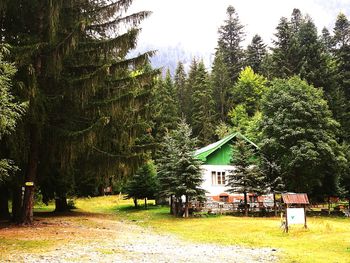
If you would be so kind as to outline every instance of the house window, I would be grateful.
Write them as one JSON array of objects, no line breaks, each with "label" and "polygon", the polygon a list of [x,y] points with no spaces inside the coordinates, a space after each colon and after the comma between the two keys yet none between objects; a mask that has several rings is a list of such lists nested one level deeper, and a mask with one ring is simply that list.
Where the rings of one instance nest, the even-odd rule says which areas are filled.
[{"label": "house window", "polygon": [[220,172],[212,171],[212,185],[225,185],[226,183],[226,181],[225,172]]}]

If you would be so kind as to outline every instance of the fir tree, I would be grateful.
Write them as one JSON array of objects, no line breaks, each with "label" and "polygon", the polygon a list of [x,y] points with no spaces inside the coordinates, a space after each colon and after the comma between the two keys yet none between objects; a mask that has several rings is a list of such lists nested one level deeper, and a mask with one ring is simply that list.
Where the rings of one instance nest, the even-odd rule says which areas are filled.
[{"label": "fir tree", "polygon": [[177,93],[178,109],[180,118],[181,117],[185,117],[186,115],[186,103],[188,99],[187,97],[186,82],[186,78],[187,78],[183,63],[179,62],[178,63],[175,73],[174,79],[174,83],[175,89]]},{"label": "fir tree", "polygon": [[[76,161],[84,151],[84,158],[79,159],[89,162],[95,162],[96,175],[103,175],[114,173],[119,169],[122,174],[132,170],[141,162],[143,145],[137,145],[138,137],[145,132],[145,123],[143,118],[153,79],[155,72],[135,71],[145,64],[152,53],[143,54],[134,58],[125,58],[128,51],[134,48],[139,30],[135,28],[150,12],[139,12],[123,18],[124,13],[133,1],[63,1],[25,2],[17,1],[7,1],[1,20],[3,39],[14,46],[14,57],[19,66],[19,72],[16,76],[16,81],[21,82],[26,91],[22,98],[29,101],[28,113],[22,128],[29,127],[28,134],[20,138],[25,142],[17,152],[25,181],[38,183],[37,174],[40,170],[41,177],[51,176],[50,168],[58,172],[61,178],[71,179],[74,165],[81,167]],[[26,186],[21,218],[16,214],[17,220],[26,223],[32,223],[34,187]],[[52,188],[59,199],[65,199],[65,190]],[[20,153],[28,153],[28,158],[23,158]],[[105,155],[98,162],[99,155]],[[14,201],[15,207],[20,203]],[[24,184],[20,182],[18,187]]]},{"label": "fir tree", "polygon": [[198,67],[198,63],[196,59],[194,58],[191,63],[186,83],[186,88],[184,105],[185,117],[186,120],[189,124],[191,127],[193,124],[193,117],[192,115],[193,111],[192,106],[193,108],[193,99],[194,87],[196,84],[197,75]]},{"label": "fir tree", "polygon": [[[336,59],[337,71],[337,76],[336,76],[338,84],[339,85],[337,90],[338,96],[338,100],[333,100],[337,105],[338,110],[336,113],[337,116],[342,125],[343,134],[343,138],[348,142],[350,137],[350,116],[349,112],[350,106],[350,45],[350,23],[347,18],[343,13],[340,13],[337,18],[334,29],[334,36],[333,40],[334,48],[334,54]],[[345,101],[341,98],[343,93],[345,96]],[[333,97],[334,99],[337,97]]]},{"label": "fir tree", "polygon": [[249,144],[243,139],[237,137],[237,141],[233,147],[233,152],[230,164],[234,166],[234,170],[230,171],[227,182],[226,187],[228,187],[228,191],[232,193],[244,193],[244,204],[245,216],[248,216],[248,193],[261,193],[265,189],[264,184],[264,177],[259,168],[257,164],[257,158],[254,152],[253,146]]},{"label": "fir tree", "polygon": [[157,176],[159,183],[159,196],[165,198],[170,198],[170,214],[178,215],[174,208],[174,204],[176,200],[176,188],[178,181],[175,163],[177,157],[175,153],[177,149],[176,147],[176,143],[174,139],[168,131],[164,137],[161,149],[159,154],[159,158],[157,160]]},{"label": "fir tree", "polygon": [[276,29],[277,33],[275,34],[276,40],[273,40],[274,48],[272,48],[273,53],[272,57],[273,63],[273,73],[275,77],[279,77],[284,78],[291,74],[291,67],[288,53],[289,47],[291,42],[292,34],[289,23],[287,18],[283,17],[280,20],[278,25]]},{"label": "fir tree", "polygon": [[126,199],[132,198],[134,202],[135,207],[138,207],[137,199],[144,199],[145,203],[145,208],[147,208],[147,199],[154,199],[158,190],[156,176],[156,170],[154,165],[152,161],[148,161],[138,169],[136,173],[130,179],[125,188],[125,193],[127,194]]},{"label": "fir tree", "polygon": [[277,39],[273,41],[274,45],[272,57],[273,67],[273,76],[283,78],[290,77],[294,75],[298,75],[317,87],[329,90],[332,88],[332,72],[329,67],[331,63],[326,53],[326,48],[317,35],[317,29],[311,18],[307,16],[303,16],[299,9],[294,9],[290,21],[286,18],[281,18],[279,25],[277,27],[277,32],[275,35]]},{"label": "fir tree", "polygon": [[168,69],[164,80],[160,78],[157,83],[156,87],[153,94],[154,106],[154,111],[153,116],[155,123],[155,128],[156,138],[161,141],[166,132],[175,128],[178,120],[178,108],[177,93],[172,78]]},{"label": "fir tree", "polygon": [[221,121],[227,121],[227,115],[232,103],[230,100],[230,90],[232,85],[228,70],[224,60],[223,53],[217,50],[213,64],[212,71],[210,76],[211,78],[211,82],[213,97],[216,107],[216,112]]},{"label": "fir tree", "polygon": [[215,115],[214,101],[212,97],[212,93],[209,81],[209,77],[202,60],[198,65],[196,76],[193,84],[192,107],[192,124],[194,136],[198,137],[201,146],[206,145],[212,142],[213,137],[214,133],[216,120]]},{"label": "fir tree", "polygon": [[229,6],[226,11],[227,15],[224,25],[221,26],[218,31],[219,36],[218,41],[218,45],[217,49],[222,55],[227,66],[227,67],[232,84],[237,80],[239,72],[240,72],[243,64],[243,60],[244,54],[241,44],[244,36],[243,29],[244,28],[241,24],[239,20],[238,14],[233,6]]},{"label": "fir tree", "polygon": [[[8,46],[4,45],[0,46],[0,145],[4,144],[2,140],[5,135],[8,135],[15,130],[17,121],[18,121],[24,112],[25,107],[17,102],[16,102],[12,92],[12,79],[16,71],[15,66],[5,60],[4,56],[9,54]],[[14,165],[13,161],[9,159],[5,151],[1,147],[0,154],[0,219],[9,219],[10,217],[9,209],[8,205],[9,191],[7,187],[7,183],[10,179],[10,175],[17,171],[18,167]]]},{"label": "fir tree", "polygon": [[261,74],[263,73],[263,61],[267,53],[266,46],[266,44],[264,44],[262,39],[259,35],[255,35],[252,40],[251,42],[247,47],[247,49],[245,53],[245,64],[246,66],[250,66],[256,73]]},{"label": "fir tree", "polygon": [[322,33],[321,40],[323,45],[326,49],[327,52],[331,52],[331,51],[333,47],[333,40],[331,35],[330,34],[329,30],[325,27],[322,29]]},{"label": "fir tree", "polygon": [[189,212],[189,202],[203,197],[205,192],[201,187],[203,179],[200,167],[201,161],[194,158],[193,154],[197,140],[191,138],[191,128],[182,120],[178,125],[177,129],[173,131],[168,135],[166,137],[164,143],[164,150],[162,153],[162,157],[159,162],[159,177],[160,185],[163,194],[172,195],[180,202],[182,196],[185,196],[185,207],[184,216],[188,218]]}]

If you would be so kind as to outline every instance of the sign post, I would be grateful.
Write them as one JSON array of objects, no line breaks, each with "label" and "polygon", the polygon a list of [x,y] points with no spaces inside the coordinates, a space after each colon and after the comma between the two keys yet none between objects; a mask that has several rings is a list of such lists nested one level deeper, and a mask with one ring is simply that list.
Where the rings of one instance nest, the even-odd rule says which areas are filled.
[{"label": "sign post", "polygon": [[[289,229],[289,225],[298,224],[303,224],[305,229],[307,228],[306,213],[306,204],[309,204],[308,198],[306,194],[296,194],[292,193],[294,194],[284,194],[282,195],[283,201],[285,205],[285,226],[284,230],[288,233]],[[300,207],[290,207],[290,205],[295,205]]]}]

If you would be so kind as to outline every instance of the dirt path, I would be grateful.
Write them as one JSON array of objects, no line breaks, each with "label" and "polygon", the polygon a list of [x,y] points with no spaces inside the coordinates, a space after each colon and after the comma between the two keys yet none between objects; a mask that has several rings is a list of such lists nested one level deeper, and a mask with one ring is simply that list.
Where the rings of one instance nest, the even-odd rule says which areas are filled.
[{"label": "dirt path", "polygon": [[[233,246],[224,246],[209,244],[194,244],[180,239],[172,235],[164,235],[155,233],[150,229],[146,229],[133,224],[102,218],[90,218],[81,225],[74,221],[66,223],[62,233],[56,233],[58,238],[65,238],[68,240],[64,244],[60,243],[52,248],[54,250],[35,253],[22,253],[4,258],[0,256],[1,262],[91,262],[130,262],[134,263],[141,262],[233,262],[277,262],[276,252],[271,249],[251,249]],[[51,228],[44,226],[41,232],[46,232]],[[89,235],[84,237],[88,230]],[[36,230],[40,229],[40,225]]]}]

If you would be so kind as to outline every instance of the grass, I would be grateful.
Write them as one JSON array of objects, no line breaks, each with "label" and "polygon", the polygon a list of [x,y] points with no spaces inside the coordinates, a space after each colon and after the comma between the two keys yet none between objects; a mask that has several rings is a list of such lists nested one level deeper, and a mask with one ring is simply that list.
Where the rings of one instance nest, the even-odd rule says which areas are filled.
[{"label": "grass", "polygon": [[[91,202],[84,200],[84,210],[94,212],[104,210],[100,207],[98,208],[94,205],[101,204],[105,205],[104,212],[115,215],[120,219],[131,221],[142,226],[152,227],[156,231],[162,233],[173,233],[186,240],[193,242],[213,243],[225,245],[240,245],[248,247],[265,247],[276,248],[280,253],[281,262],[350,262],[350,219],[346,218],[308,217],[308,229],[305,229],[300,226],[291,226],[289,233],[284,233],[280,227],[280,218],[253,218],[226,216],[216,216],[186,219],[180,218],[174,218],[169,215],[169,208],[165,207],[151,206],[147,210],[143,209],[134,209],[130,200],[117,200],[112,197],[100,197]],[[80,208],[79,201],[76,205]]]},{"label": "grass", "polygon": [[11,250],[15,251],[19,249],[21,249],[25,250],[29,252],[36,252],[41,251],[43,247],[51,245],[51,242],[47,240],[25,240],[6,238],[1,238],[0,236],[0,250],[6,248],[6,250]]},{"label": "grass", "polygon": [[[227,245],[239,245],[247,247],[268,247],[277,249],[282,262],[350,262],[350,218],[322,217],[308,217],[308,229],[304,229],[300,226],[292,226],[288,234],[281,231],[279,218],[271,218],[220,216],[215,216],[185,219],[172,217],[169,213],[169,208],[157,206],[151,204],[147,210],[133,208],[131,200],[124,200],[119,196],[106,196],[102,197],[77,199],[75,203],[78,209],[74,213],[74,217],[48,218],[49,222],[68,222],[72,224],[98,227],[96,221],[90,221],[84,216],[88,213],[98,213],[109,219],[127,221],[145,227],[149,227],[159,233],[171,233],[191,242],[208,243]],[[1,235],[0,229],[0,253],[17,250],[39,252],[42,247],[54,246],[55,236],[47,236],[44,241],[29,239],[37,233],[35,229],[31,229],[31,234],[26,237],[27,230],[23,230],[23,234],[19,234],[15,237]],[[39,205],[35,210],[40,213],[54,210],[53,206],[46,207]],[[55,225],[56,230],[62,229],[61,225]],[[85,239],[79,233],[76,238]],[[113,252],[109,250],[105,250],[106,255]],[[92,241],[94,236],[85,236]],[[61,238],[66,237],[63,233]]]}]

